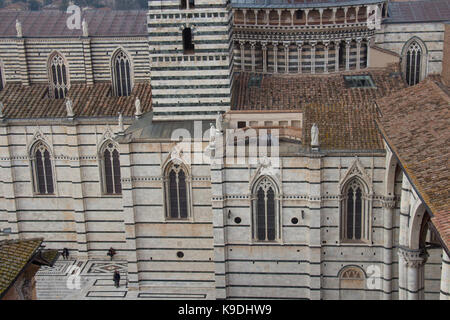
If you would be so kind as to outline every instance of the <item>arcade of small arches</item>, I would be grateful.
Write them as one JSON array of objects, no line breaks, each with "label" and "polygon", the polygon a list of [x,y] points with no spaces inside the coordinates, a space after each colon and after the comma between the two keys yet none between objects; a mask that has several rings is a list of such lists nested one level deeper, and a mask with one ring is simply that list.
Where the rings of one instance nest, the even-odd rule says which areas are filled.
[{"label": "arcade of small arches", "polygon": [[238,39],[235,42],[235,63],[238,70],[247,71],[269,73],[324,73],[364,69],[369,66],[370,53],[369,44],[371,37],[369,36],[365,38],[361,37],[340,39],[326,40],[285,41],[271,40],[254,40]]},{"label": "arcade of small arches", "polygon": [[[332,7],[313,9],[297,9],[293,8],[287,9],[260,8],[250,9],[233,9],[234,25],[238,27],[243,26],[247,27],[256,26],[277,27],[289,26],[290,28],[295,27],[300,28],[306,26],[325,26],[329,25],[334,27],[340,25],[349,25],[354,26],[367,24],[368,16],[374,13],[374,6],[361,6]],[[387,3],[382,3],[377,5],[379,12],[381,12],[381,18],[387,17]]]}]

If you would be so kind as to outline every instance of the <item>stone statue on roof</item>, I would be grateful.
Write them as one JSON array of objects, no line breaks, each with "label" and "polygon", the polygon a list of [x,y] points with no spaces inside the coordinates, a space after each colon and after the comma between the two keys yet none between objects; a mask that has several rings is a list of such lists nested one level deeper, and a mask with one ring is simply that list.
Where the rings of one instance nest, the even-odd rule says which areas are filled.
[{"label": "stone statue on roof", "polygon": [[123,132],[125,131],[124,126],[123,120],[123,116],[121,112],[119,112],[118,122],[119,132]]},{"label": "stone statue on roof", "polygon": [[66,108],[67,116],[68,118],[72,118],[74,117],[73,104],[70,98],[67,98],[66,103]]},{"label": "stone statue on roof", "polygon": [[311,129],[311,147],[319,147],[319,129],[316,123],[314,123]]},{"label": "stone statue on roof", "polygon": [[222,132],[223,130],[223,116],[219,111],[216,118],[216,128],[218,132]]},{"label": "stone statue on roof", "polygon": [[16,27],[17,37],[21,37],[23,36],[22,29],[22,25],[18,19],[16,19]]},{"label": "stone statue on roof", "polygon": [[135,105],[136,111],[135,110],[135,115],[138,119],[142,114],[141,105],[140,99],[137,97],[135,101]]},{"label": "stone statue on roof", "polygon": [[89,35],[88,29],[88,25],[85,19],[83,19],[82,23],[82,27],[83,37],[88,37]]}]

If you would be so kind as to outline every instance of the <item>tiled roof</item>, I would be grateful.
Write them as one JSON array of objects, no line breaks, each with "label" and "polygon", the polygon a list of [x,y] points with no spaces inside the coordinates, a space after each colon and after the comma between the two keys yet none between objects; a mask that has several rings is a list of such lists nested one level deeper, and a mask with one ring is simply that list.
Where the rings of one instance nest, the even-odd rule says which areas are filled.
[{"label": "tiled roof", "polygon": [[[111,84],[108,82],[100,82],[90,86],[83,84],[72,84],[68,94],[73,103],[73,108],[74,112],[77,117],[116,117],[120,111],[125,116],[133,116],[135,112],[135,102],[136,96],[140,98],[143,113],[151,110],[151,88],[149,82],[141,83],[136,83],[130,96],[126,97],[117,97],[111,95]],[[18,83],[9,83],[0,93],[0,100],[4,105],[4,109],[3,113],[6,119],[61,118],[66,118],[66,114],[65,99],[53,99],[48,97],[48,84],[36,84],[29,86],[24,86]]]},{"label": "tiled roof", "polygon": [[[16,37],[16,19],[21,22],[23,35],[25,37],[78,37],[82,36],[82,29],[76,29],[71,30],[67,26],[67,20],[72,15],[62,11],[56,10],[24,11],[0,10],[0,37]],[[82,19],[87,20],[89,36],[147,36],[147,11],[143,10],[113,11],[115,10],[87,10],[82,12]]]},{"label": "tiled roof", "polygon": [[419,1],[406,1],[396,2],[390,1],[388,7],[389,18],[384,21],[387,23],[401,23],[405,22],[409,23],[426,22],[446,21],[450,21],[450,1],[446,0],[423,0]]},{"label": "tiled roof", "polygon": [[29,240],[6,240],[0,242],[0,297],[4,295],[11,284],[13,282],[23,269],[33,257],[43,241],[43,239],[31,239]]},{"label": "tiled roof", "polygon": [[317,123],[319,127],[321,150],[380,150],[384,149],[381,136],[375,124],[376,109],[374,103],[376,99],[385,96],[407,86],[398,73],[391,73],[386,70],[373,70],[368,73],[352,73],[356,74],[370,74],[377,88],[348,88],[344,81],[343,75],[262,75],[260,86],[253,84],[258,82],[249,81],[251,77],[256,76],[249,73],[241,73],[235,77],[232,110],[298,110],[302,112],[304,117],[303,130],[304,142],[310,141],[310,129],[313,123]]},{"label": "tiled roof", "polygon": [[374,4],[382,2],[382,0],[231,0],[232,6],[238,8],[249,8],[253,7],[258,8],[280,8],[317,7],[340,6],[357,5],[370,4]]},{"label": "tiled roof", "polygon": [[414,186],[430,210],[433,216],[431,220],[440,234],[448,249],[450,249],[450,149],[450,96],[447,88],[429,78],[415,86],[400,91],[377,102],[382,115],[377,122],[387,142],[398,158]]}]

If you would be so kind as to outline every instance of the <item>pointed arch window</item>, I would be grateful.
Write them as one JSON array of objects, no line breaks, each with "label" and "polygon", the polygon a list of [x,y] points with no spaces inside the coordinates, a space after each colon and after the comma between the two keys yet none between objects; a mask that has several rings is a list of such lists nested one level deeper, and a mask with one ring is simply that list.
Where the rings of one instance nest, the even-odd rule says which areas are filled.
[{"label": "pointed arch window", "polygon": [[341,237],[343,241],[358,242],[363,242],[369,240],[370,235],[369,230],[370,218],[369,220],[371,202],[369,200],[365,191],[366,190],[359,178],[353,178],[347,183],[342,191],[341,214],[342,218],[341,231]]},{"label": "pointed arch window", "polygon": [[68,75],[68,69],[67,64],[65,60],[62,55],[58,53],[55,53],[50,56],[49,61],[49,79],[50,83],[49,88],[49,96],[56,99],[64,99],[66,96],[70,87],[70,83]]},{"label": "pointed arch window", "polygon": [[120,166],[120,155],[118,150],[116,146],[112,141],[106,142],[101,150],[102,167],[103,181],[103,192],[106,194],[114,194],[118,195],[122,193],[121,179]]},{"label": "pointed arch window", "polygon": [[419,44],[414,40],[409,46],[406,52],[406,67],[405,74],[407,83],[411,86],[417,84],[420,80],[421,69],[422,55],[422,50]]},{"label": "pointed arch window", "polygon": [[131,66],[131,62],[128,56],[123,50],[119,50],[113,55],[112,62],[112,73],[113,91],[115,96],[129,96],[131,93],[133,87],[133,83]]},{"label": "pointed arch window", "polygon": [[53,169],[52,164],[51,155],[47,146],[42,142],[37,142],[33,147],[31,153],[34,188],[35,193],[43,195],[48,194],[54,194],[54,188]]},{"label": "pointed arch window", "polygon": [[255,186],[253,190],[253,222],[254,226],[253,231],[253,238],[258,241],[276,241],[279,237],[278,225],[277,220],[278,222],[279,203],[277,195],[277,189],[272,179],[263,176]]},{"label": "pointed arch window", "polygon": [[166,209],[166,217],[169,219],[188,219],[190,215],[190,188],[189,177],[186,168],[182,165],[178,163],[172,163],[167,168],[165,176]]}]

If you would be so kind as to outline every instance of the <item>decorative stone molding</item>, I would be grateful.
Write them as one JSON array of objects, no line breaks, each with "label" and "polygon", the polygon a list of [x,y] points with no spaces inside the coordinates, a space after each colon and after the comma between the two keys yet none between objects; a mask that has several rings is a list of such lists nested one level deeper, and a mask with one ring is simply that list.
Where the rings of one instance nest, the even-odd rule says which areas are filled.
[{"label": "decorative stone molding", "polygon": [[394,197],[388,197],[380,201],[382,207],[385,208],[390,209],[394,209],[396,204],[396,201]]}]

